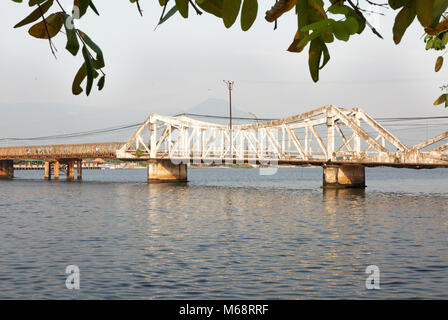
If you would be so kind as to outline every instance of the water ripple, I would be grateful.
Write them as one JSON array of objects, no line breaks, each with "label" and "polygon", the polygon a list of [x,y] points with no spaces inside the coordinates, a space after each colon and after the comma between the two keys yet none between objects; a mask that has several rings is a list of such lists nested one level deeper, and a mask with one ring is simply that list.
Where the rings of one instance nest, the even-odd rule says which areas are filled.
[{"label": "water ripple", "polygon": [[[85,172],[83,182],[43,182],[38,172],[17,172],[17,180],[0,182],[0,298],[5,299],[95,299],[244,299],[393,298],[448,299],[448,232],[447,199],[448,172],[440,170],[367,169],[367,190],[320,190],[321,169],[280,169],[275,176],[259,176],[255,169],[195,169],[189,171],[189,185],[146,185],[143,171]],[[81,272],[81,290],[75,291],[65,289],[65,267],[71,264],[79,265]],[[372,264],[379,265],[381,272],[381,290],[365,290],[365,267]]]}]

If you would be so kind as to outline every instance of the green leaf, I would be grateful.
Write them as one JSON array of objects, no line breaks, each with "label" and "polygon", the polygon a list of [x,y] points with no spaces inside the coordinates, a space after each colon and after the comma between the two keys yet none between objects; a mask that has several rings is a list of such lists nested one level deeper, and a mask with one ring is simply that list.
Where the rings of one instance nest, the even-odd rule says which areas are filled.
[{"label": "green leaf", "polygon": [[90,4],[91,0],[74,0],[75,6],[77,6],[79,10],[79,18],[81,18],[86,12]]},{"label": "green leaf", "polygon": [[297,0],[296,8],[296,12],[298,17],[298,26],[299,30],[305,26],[308,25],[308,4],[307,0]]},{"label": "green leaf", "polygon": [[[334,41],[333,30],[332,26],[336,23],[336,20],[326,18],[319,21],[310,24],[303,27],[300,31],[305,32],[312,30],[314,32],[304,38],[303,38],[299,45],[300,46],[306,45],[306,43],[320,36],[325,43],[330,43]],[[340,21],[343,22],[345,21]]]},{"label": "green leaf", "polygon": [[427,27],[432,24],[432,23],[436,17],[433,14],[434,0],[416,0],[416,9],[417,17],[420,22],[422,26]]},{"label": "green leaf", "polygon": [[336,21],[333,25],[332,27],[334,35],[338,40],[344,41],[348,41],[350,37],[350,31],[347,26],[345,22],[346,21]]},{"label": "green leaf", "polygon": [[425,49],[428,50],[432,48],[433,48],[434,41],[435,39],[434,38],[430,39],[428,42],[427,40],[426,47]]},{"label": "green leaf", "polygon": [[[347,21],[350,18],[355,19],[357,23],[357,28],[356,32],[351,31],[350,33],[352,34],[356,33],[361,34],[365,28],[366,24],[366,21],[356,13],[357,12],[350,7],[345,5],[334,4],[328,8],[328,11],[334,14],[341,14],[345,15]],[[354,22],[348,22],[352,25],[347,25],[348,29],[350,30],[354,30],[354,26],[355,26]]]},{"label": "green leaf", "polygon": [[433,16],[435,17],[439,17],[447,10],[448,4],[448,0],[434,0],[433,9]]},{"label": "green leaf", "polygon": [[30,7],[35,5],[43,3],[45,0],[29,0],[29,5]]},{"label": "green leaf", "polygon": [[84,40],[83,41],[96,53],[96,61],[95,65],[96,69],[104,68],[105,64],[103,54],[101,49],[97,44],[92,41],[90,37],[89,37],[83,32],[79,30],[78,29],[80,37]]},{"label": "green leaf", "polygon": [[189,1],[187,0],[175,0],[176,6],[179,12],[184,18],[188,18]]},{"label": "green leaf", "polygon": [[64,14],[64,23],[66,34],[67,39],[66,50],[70,52],[72,55],[76,56],[78,52],[80,47],[76,33],[76,30],[73,25],[73,17],[67,14]]},{"label": "green leaf", "polygon": [[93,3],[93,1],[90,1],[89,6],[99,17],[100,15],[97,9]]},{"label": "green leaf", "polygon": [[171,8],[165,15],[165,16],[161,18],[158,24],[159,25],[163,23],[169,19],[171,17],[178,11],[177,6],[175,6]]},{"label": "green leaf", "polygon": [[246,31],[250,29],[256,19],[258,11],[258,4],[257,0],[244,0],[242,7],[241,14],[241,27],[243,31]]},{"label": "green leaf", "polygon": [[390,7],[395,10],[400,8],[406,5],[412,1],[414,0],[389,0],[388,2]]},{"label": "green leaf", "polygon": [[86,71],[86,65],[84,62],[83,64],[75,76],[72,86],[72,92],[74,95],[78,95],[83,92],[83,90],[81,86],[82,81],[83,81],[87,74]]},{"label": "green leaf", "polygon": [[298,43],[297,47],[301,47],[306,45],[307,43],[316,39],[321,36],[321,33],[316,31],[317,32],[313,32],[305,37]]},{"label": "green leaf", "polygon": [[393,28],[393,39],[396,44],[400,43],[403,36],[408,27],[411,25],[414,20],[416,16],[416,10],[414,6],[410,6],[412,7],[405,7],[397,14]]},{"label": "green leaf", "polygon": [[308,31],[313,30],[321,33],[328,28],[330,20],[331,21],[335,21],[331,19],[325,19],[305,26],[300,29],[302,31]]},{"label": "green leaf", "polygon": [[342,14],[347,16],[349,13],[348,7],[344,5],[342,5],[334,4],[328,8],[328,11],[334,14]]},{"label": "green leaf", "polygon": [[240,10],[242,0],[223,0],[223,8],[222,13],[223,17],[222,17],[224,24],[226,28],[230,28],[234,23],[235,22]]},{"label": "green leaf", "polygon": [[345,20],[346,29],[349,31],[350,35],[353,35],[357,33],[359,28],[359,26],[357,20],[353,17],[350,17]]},{"label": "green leaf", "polygon": [[318,82],[319,80],[320,61],[322,56],[322,51],[323,51],[322,47],[323,41],[320,39],[315,39],[311,41],[311,42],[309,50],[309,68],[311,76],[314,82]]},{"label": "green leaf", "polygon": [[105,75],[103,75],[99,80],[97,84],[99,92],[100,91],[103,89],[105,82]]},{"label": "green leaf", "polygon": [[89,96],[93,84],[94,76],[94,69],[93,62],[89,54],[88,50],[86,46],[83,46],[82,51],[85,62],[86,72],[87,78],[86,91],[86,95]]},{"label": "green leaf", "polygon": [[328,62],[329,62],[330,58],[330,56],[328,48],[325,43],[322,43],[321,47],[322,47],[323,56],[323,60],[322,64],[319,68],[319,69],[323,69]]},{"label": "green leaf", "polygon": [[49,0],[40,6],[40,9],[38,8],[33,11],[33,12],[24,19],[15,25],[14,28],[17,28],[33,22],[37,20],[42,17],[42,14],[46,13],[53,4],[54,0]]},{"label": "green leaf", "polygon": [[325,10],[323,6],[324,6],[324,4],[323,0],[307,0],[309,9],[308,12],[309,21],[310,23],[319,21],[323,19],[327,19],[327,15]]},{"label": "green leaf", "polygon": [[222,16],[223,0],[196,0],[196,2],[200,8],[207,12],[212,14],[220,18],[222,18]]},{"label": "green leaf", "polygon": [[[86,63],[83,63],[82,65],[75,76],[72,86],[72,92],[74,95],[78,95],[83,92],[81,85],[84,79],[86,78],[87,74]],[[95,70],[94,74],[94,78],[95,78],[99,75],[98,74]]]}]

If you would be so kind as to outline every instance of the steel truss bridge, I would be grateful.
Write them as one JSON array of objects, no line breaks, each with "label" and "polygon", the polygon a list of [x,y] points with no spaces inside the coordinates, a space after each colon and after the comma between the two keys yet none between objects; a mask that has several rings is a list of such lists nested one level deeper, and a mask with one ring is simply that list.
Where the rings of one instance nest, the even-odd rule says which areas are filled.
[{"label": "steel truss bridge", "polygon": [[328,105],[305,113],[281,119],[233,126],[232,130],[226,125],[201,121],[185,116],[174,117],[151,114],[142,124],[127,142],[10,147],[0,147],[0,161],[26,159],[41,159],[49,162],[88,158],[110,158],[131,161],[147,161],[158,162],[170,160],[173,164],[188,163],[248,163],[274,165],[279,164],[314,165],[327,166],[331,165],[372,167],[381,166],[415,168],[425,168],[448,167],[448,140],[448,131],[413,146],[407,146],[365,112],[357,108],[349,109]]},{"label": "steel truss bridge", "polygon": [[[277,120],[239,125],[234,125],[231,132],[229,126],[200,121],[184,116],[170,117],[153,114],[142,124],[131,138],[116,151],[116,159],[168,159],[214,163],[243,163],[247,162],[266,163],[317,164],[333,163],[342,164],[356,164],[366,166],[384,166],[418,168],[423,167],[448,167],[448,154],[443,152],[448,149],[448,143],[440,144],[448,135],[448,131],[412,147],[408,147],[361,109],[346,109],[328,105],[309,112]],[[437,147],[425,149],[439,143]]]}]

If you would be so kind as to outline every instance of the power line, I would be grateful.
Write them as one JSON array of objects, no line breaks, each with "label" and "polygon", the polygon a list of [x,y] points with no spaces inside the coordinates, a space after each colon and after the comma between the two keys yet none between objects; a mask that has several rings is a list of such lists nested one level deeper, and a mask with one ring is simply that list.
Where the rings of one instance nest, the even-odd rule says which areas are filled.
[{"label": "power line", "polygon": [[137,123],[135,124],[127,125],[115,127],[106,128],[102,129],[86,131],[82,132],[77,132],[65,134],[45,136],[25,138],[0,138],[0,141],[30,141],[43,140],[64,139],[77,137],[90,136],[117,131],[120,131],[136,127],[141,125],[141,123]]},{"label": "power line", "polygon": [[[133,123],[135,124],[124,125],[80,132],[74,132],[65,134],[20,138],[16,137],[10,138],[0,138],[0,141],[29,141],[52,140],[73,138],[98,135],[106,133],[122,131],[140,126],[142,123]],[[432,120],[448,119],[448,116],[433,116],[431,117],[405,117],[385,118],[387,117],[379,118],[375,118],[376,121],[383,122],[388,122],[388,126],[431,126],[446,125],[446,123],[430,124],[420,124],[416,123],[407,125],[405,124],[394,124],[389,122],[404,122],[407,121]],[[229,120],[230,117],[226,116],[209,115],[193,113],[181,113],[173,116],[182,116],[180,115],[188,116],[205,118],[222,119]],[[237,117],[233,116],[232,119],[240,120],[259,121],[270,121],[277,120],[280,118],[259,118],[255,119],[250,117]],[[407,129],[396,129],[395,131],[409,130],[414,128],[409,128]]]}]

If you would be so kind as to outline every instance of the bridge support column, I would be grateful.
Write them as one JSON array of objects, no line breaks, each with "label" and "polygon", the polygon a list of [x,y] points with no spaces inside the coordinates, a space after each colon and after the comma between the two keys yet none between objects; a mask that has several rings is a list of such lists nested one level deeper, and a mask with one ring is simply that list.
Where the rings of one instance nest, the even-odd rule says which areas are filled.
[{"label": "bridge support column", "polygon": [[54,178],[55,180],[59,180],[59,177],[60,165],[59,161],[55,161],[53,166],[54,174],[53,172]]},{"label": "bridge support column", "polygon": [[82,180],[82,160],[78,160],[76,161],[77,165],[77,180]]},{"label": "bridge support column", "polygon": [[47,180],[51,180],[52,171],[51,162],[47,161],[45,161],[44,164],[44,179]]},{"label": "bridge support column", "polygon": [[68,181],[74,180],[74,160],[68,160],[67,163],[67,168],[66,177]]},{"label": "bridge support column", "polygon": [[341,165],[339,166],[327,166],[323,167],[323,188],[365,188],[365,167],[358,165]]},{"label": "bridge support column", "polygon": [[164,159],[162,160],[149,160],[147,165],[148,181],[149,183],[172,182],[187,182],[187,164],[174,164],[168,159]]},{"label": "bridge support column", "polygon": [[12,179],[14,176],[14,165],[12,160],[0,160],[0,179]]}]

